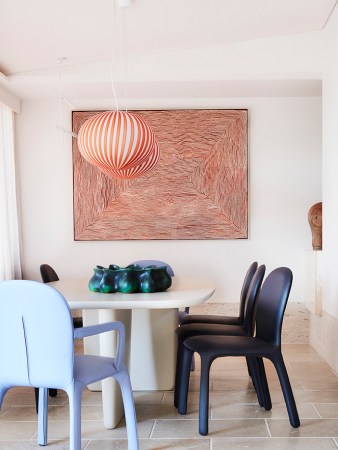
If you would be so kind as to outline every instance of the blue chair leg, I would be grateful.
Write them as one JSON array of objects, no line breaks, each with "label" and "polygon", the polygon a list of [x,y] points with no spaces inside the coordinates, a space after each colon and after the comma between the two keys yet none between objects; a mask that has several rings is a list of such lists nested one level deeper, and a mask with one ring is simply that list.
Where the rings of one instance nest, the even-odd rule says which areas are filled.
[{"label": "blue chair leg", "polygon": [[183,345],[181,370],[180,371],[180,376],[178,382],[179,389],[178,392],[178,414],[185,415],[187,411],[187,403],[189,384],[191,363],[194,352],[189,349]]},{"label": "blue chair leg", "polygon": [[48,388],[39,388],[38,403],[38,444],[42,446],[46,446],[48,438]]},{"label": "blue chair leg", "polygon": [[139,450],[137,426],[136,416],[132,390],[130,379],[129,375],[127,370],[120,372],[116,377],[121,389],[125,414],[125,418],[127,427],[128,445],[128,450]]},{"label": "blue chair leg", "polygon": [[258,402],[261,407],[264,407],[264,394],[261,382],[259,365],[257,359],[257,358],[252,357],[248,358],[247,356],[246,361],[247,359],[248,370],[251,376],[253,385],[256,391]]},{"label": "blue chair leg", "polygon": [[271,410],[272,406],[270,394],[264,365],[262,356],[257,358],[257,362],[259,371],[260,382],[264,398],[264,407],[267,411]]},{"label": "blue chair leg", "polygon": [[200,388],[199,415],[199,433],[202,435],[208,435],[208,425],[209,403],[209,385],[210,367],[212,363],[213,359],[207,354],[200,354],[201,358],[201,365]]},{"label": "blue chair leg", "polygon": [[292,390],[291,386],[285,365],[283,359],[282,354],[278,354],[280,355],[275,355],[273,359],[271,359],[276,369],[279,378],[285,401],[289,417],[290,423],[293,428],[297,428],[300,426],[300,422],[298,413]]},{"label": "blue chair leg", "polygon": [[175,377],[174,396],[174,405],[177,409],[178,407],[179,395],[180,387],[180,383],[182,368],[183,347],[183,345],[179,340],[177,346],[176,367]]},{"label": "blue chair leg", "polygon": [[74,383],[74,385],[67,391],[69,399],[70,430],[69,450],[81,450],[81,406],[83,385],[79,383]]}]

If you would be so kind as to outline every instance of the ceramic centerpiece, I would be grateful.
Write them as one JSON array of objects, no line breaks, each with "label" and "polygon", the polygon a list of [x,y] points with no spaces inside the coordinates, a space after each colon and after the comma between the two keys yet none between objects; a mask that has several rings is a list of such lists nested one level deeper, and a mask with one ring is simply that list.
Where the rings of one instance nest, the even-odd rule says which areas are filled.
[{"label": "ceramic centerpiece", "polygon": [[109,293],[119,292],[126,293],[147,293],[160,292],[164,291],[170,287],[172,283],[171,277],[167,271],[167,266],[163,266],[159,267],[152,265],[143,268],[136,264],[131,264],[123,268],[111,263],[108,268],[97,266],[94,269],[94,274],[90,280],[88,286],[90,290],[94,292]]}]

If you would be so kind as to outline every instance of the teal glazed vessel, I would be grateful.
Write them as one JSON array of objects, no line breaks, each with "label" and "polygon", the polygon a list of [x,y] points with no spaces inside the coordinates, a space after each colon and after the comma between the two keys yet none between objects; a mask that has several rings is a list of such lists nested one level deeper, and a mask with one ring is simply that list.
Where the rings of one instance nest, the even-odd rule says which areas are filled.
[{"label": "teal glazed vessel", "polygon": [[142,268],[136,264],[131,264],[124,268],[112,264],[107,268],[98,265],[94,270],[94,274],[90,280],[88,286],[90,291],[104,293],[113,293],[117,292],[128,293],[146,293],[161,292],[166,290],[171,286],[172,282],[171,276],[167,273],[167,266],[158,267],[153,265]]}]

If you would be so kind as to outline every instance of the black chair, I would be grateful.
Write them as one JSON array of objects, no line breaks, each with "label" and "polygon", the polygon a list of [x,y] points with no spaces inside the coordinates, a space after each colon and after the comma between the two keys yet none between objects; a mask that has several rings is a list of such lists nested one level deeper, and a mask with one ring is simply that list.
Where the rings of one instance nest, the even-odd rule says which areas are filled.
[{"label": "black chair", "polygon": [[[229,325],[210,323],[212,324],[202,323],[192,323],[178,327],[176,331],[177,339],[177,355],[174,398],[174,405],[178,407],[178,400],[180,396],[180,378],[181,380],[183,345],[185,340],[194,336],[218,335],[231,336],[253,336],[254,332],[256,303],[258,299],[260,290],[265,273],[265,266],[261,265],[257,270],[252,279],[247,292],[244,311],[244,323],[236,325]],[[262,407],[264,404],[264,396],[259,381],[259,368],[254,359],[247,358],[247,362],[250,375],[252,376],[252,380],[257,393],[259,403]]]},{"label": "black chair", "polygon": [[[57,274],[53,268],[49,265],[47,264],[43,264],[41,265],[40,266],[40,272],[43,283],[47,283],[60,280]],[[83,327],[83,322],[82,317],[73,317],[73,324],[74,328],[78,328]]]},{"label": "black chair", "polygon": [[40,272],[43,283],[47,283],[60,280],[57,274],[53,268],[49,265],[47,264],[43,264],[41,265],[40,266]]},{"label": "black chair", "polygon": [[181,319],[180,324],[185,325],[193,323],[209,323],[229,325],[242,325],[244,322],[244,318],[245,302],[247,297],[247,293],[252,279],[258,267],[258,262],[253,262],[249,267],[245,276],[242,287],[240,297],[239,311],[239,315],[237,316],[212,315],[192,314],[186,315]]},{"label": "black chair", "polygon": [[295,428],[299,427],[300,423],[296,405],[286,368],[283,359],[281,349],[281,332],[283,318],[292,283],[292,273],[289,268],[281,267],[270,273],[263,284],[257,304],[256,317],[256,337],[242,336],[199,336],[190,338],[185,341],[183,346],[182,365],[178,410],[179,414],[186,414],[191,360],[194,352],[198,352],[201,358],[200,398],[199,409],[199,431],[201,435],[208,435],[209,382],[209,373],[212,362],[218,357],[233,356],[242,356],[252,358],[258,362],[261,386],[264,396],[265,409],[271,409],[271,401],[262,357],[268,358],[274,365],[278,375],[283,393],[291,425]]}]

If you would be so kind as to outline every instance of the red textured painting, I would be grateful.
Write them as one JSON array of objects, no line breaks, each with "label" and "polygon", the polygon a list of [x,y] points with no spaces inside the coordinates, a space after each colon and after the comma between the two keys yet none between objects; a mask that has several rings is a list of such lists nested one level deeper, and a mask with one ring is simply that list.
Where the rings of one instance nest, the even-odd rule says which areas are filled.
[{"label": "red textured painting", "polygon": [[[147,122],[153,130],[160,149],[160,160],[154,169],[139,178],[128,180],[120,180],[108,177],[95,167],[85,161],[78,150],[76,138],[73,138],[74,204],[74,240],[88,240],[219,239],[242,239],[248,237],[248,199],[247,110],[172,110],[146,111],[132,111]],[[99,112],[73,112],[73,131],[77,133],[83,122]]]}]

